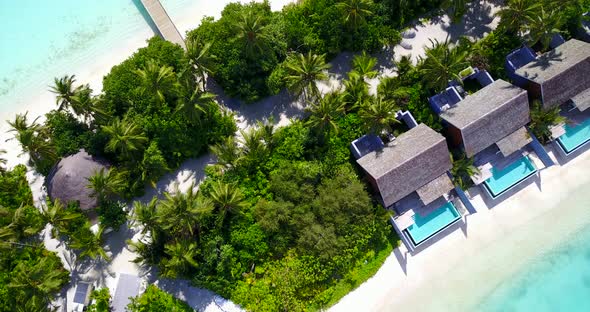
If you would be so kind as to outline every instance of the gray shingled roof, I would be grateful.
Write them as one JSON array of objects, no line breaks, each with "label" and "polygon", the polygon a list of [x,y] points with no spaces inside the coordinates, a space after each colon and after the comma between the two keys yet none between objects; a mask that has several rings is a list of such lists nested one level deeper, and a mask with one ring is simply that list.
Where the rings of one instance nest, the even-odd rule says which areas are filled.
[{"label": "gray shingled roof", "polygon": [[572,96],[572,101],[577,108],[581,111],[585,111],[586,109],[590,108],[590,88],[589,88],[584,91],[573,97]]},{"label": "gray shingled roof", "polygon": [[452,167],[448,149],[444,137],[424,124],[421,124],[398,136],[394,141],[389,143],[380,151],[373,152],[364,156],[357,161],[362,168],[375,180],[383,201],[384,206],[388,207],[446,172]]},{"label": "gray shingled roof", "polygon": [[462,132],[465,153],[471,157],[527,124],[530,119],[527,91],[502,80],[498,80],[464,99],[455,106],[441,113],[440,117]]},{"label": "gray shingled roof", "polygon": [[445,194],[455,188],[447,173],[445,173],[433,180],[416,190],[417,193],[424,205],[427,205],[433,202],[444,194]]},{"label": "gray shingled roof", "polygon": [[549,108],[561,105],[582,92],[590,88],[590,44],[575,39],[571,39],[558,47],[542,55],[535,60],[516,71],[517,74],[541,85],[542,89],[543,103],[543,108]]},{"label": "gray shingled roof", "polygon": [[519,150],[526,145],[533,141],[525,127],[521,127],[521,128],[505,137],[496,143],[502,154],[506,157]]},{"label": "gray shingled roof", "polygon": [[47,177],[46,183],[49,196],[53,199],[59,199],[63,204],[72,201],[78,201],[81,209],[86,210],[95,208],[98,204],[96,198],[91,197],[91,190],[87,188],[88,182],[87,178],[102,168],[108,168],[108,164],[105,160],[97,159],[82,150],[76,154],[67,157],[60,160]]}]

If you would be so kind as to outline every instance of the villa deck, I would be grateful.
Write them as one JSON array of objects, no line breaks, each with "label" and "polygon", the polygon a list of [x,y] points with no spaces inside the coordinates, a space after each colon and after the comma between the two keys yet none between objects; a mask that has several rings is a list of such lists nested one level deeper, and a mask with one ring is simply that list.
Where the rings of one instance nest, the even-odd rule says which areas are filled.
[{"label": "villa deck", "polygon": [[166,40],[179,45],[184,49],[187,49],[183,38],[162,5],[159,0],[141,0],[143,5],[149,14],[159,31],[161,36]]},{"label": "villa deck", "polygon": [[416,217],[423,219],[440,209],[449,202],[453,204],[460,216],[459,221],[463,215],[469,214],[469,212],[464,204],[458,196],[452,191],[449,192],[425,206],[416,192],[412,193],[396,203],[395,208],[396,216],[392,218],[392,224],[405,245],[409,250],[413,250],[424,242],[437,236],[442,231],[459,220],[455,220],[444,226],[430,236],[416,244],[407,232],[409,228],[416,224]]}]

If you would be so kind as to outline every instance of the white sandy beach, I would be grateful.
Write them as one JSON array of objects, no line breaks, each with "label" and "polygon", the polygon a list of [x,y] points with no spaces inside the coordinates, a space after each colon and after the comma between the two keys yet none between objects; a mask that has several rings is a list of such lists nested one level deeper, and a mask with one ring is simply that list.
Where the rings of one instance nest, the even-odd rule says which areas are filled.
[{"label": "white sandy beach", "polygon": [[[331,311],[390,311],[404,309],[415,311],[471,311],[483,297],[530,260],[562,242],[564,236],[571,235],[590,222],[590,198],[579,189],[590,187],[590,152],[586,152],[566,163],[542,170],[537,181],[528,185],[513,196],[489,208],[477,188],[468,192],[478,212],[466,217],[466,226],[453,231],[417,254],[411,255],[402,246],[391,254],[376,275],[332,307]],[[452,26],[446,17],[427,21],[414,27],[416,37],[403,40],[413,48],[393,47],[394,57],[411,54],[415,58],[425,53],[423,47],[429,44],[429,39],[445,40],[447,36],[453,41],[464,35],[480,38],[493,29],[499,21],[492,16],[499,7],[484,1],[473,6],[465,21]],[[144,44],[152,34],[146,25],[146,30],[129,41],[113,46],[110,53],[98,57],[84,68],[67,70],[68,73],[76,74],[79,82],[89,83],[96,90],[100,90],[103,75]],[[240,128],[247,128],[257,120],[273,116],[279,125],[289,124],[289,118],[301,117],[301,106],[282,94],[251,105],[239,105],[233,108],[237,116]],[[186,300],[201,311],[240,310],[236,305],[206,290],[190,287],[184,282],[173,283],[158,281],[165,289]],[[158,184],[158,191],[172,190],[175,183],[184,189],[193,182],[200,182],[204,176],[203,167],[215,161],[209,154],[200,158],[187,161],[176,171],[165,176]],[[228,1],[224,0],[170,10],[182,33],[197,26],[203,15],[219,16],[221,10]],[[44,89],[37,94],[32,94],[30,101],[19,106],[19,113],[29,109],[31,118],[43,114],[53,108],[53,95]],[[123,246],[103,272],[141,274],[140,270],[128,261],[135,256]],[[321,89],[324,91],[337,87],[345,72],[352,55],[344,53],[333,61],[332,80]],[[2,147],[8,150],[9,167],[24,160],[15,156],[21,151],[16,142],[12,141]],[[135,231],[131,230],[109,235],[109,245],[116,249],[123,239],[132,237]],[[36,199],[42,198],[41,179],[35,180],[31,173]],[[3,122],[0,126],[0,140],[4,141],[11,134],[6,134],[6,126]],[[380,70],[383,75],[394,75],[393,67],[384,65]],[[272,9],[278,9],[290,0],[272,1]],[[12,119],[15,112],[0,116],[0,120]],[[113,287],[114,278],[107,277],[107,285]],[[59,250],[54,241],[50,247]]]},{"label": "white sandy beach", "polygon": [[539,180],[527,186],[514,195],[489,209],[476,188],[469,191],[478,213],[466,216],[466,227],[455,230],[415,255],[409,254],[403,245],[389,256],[376,275],[341,300],[331,311],[392,311],[410,307],[411,311],[475,311],[477,304],[497,286],[516,272],[530,260],[566,241],[568,237],[590,223],[590,197],[586,191],[590,185],[590,152],[587,151],[561,166],[557,165],[541,171]]}]

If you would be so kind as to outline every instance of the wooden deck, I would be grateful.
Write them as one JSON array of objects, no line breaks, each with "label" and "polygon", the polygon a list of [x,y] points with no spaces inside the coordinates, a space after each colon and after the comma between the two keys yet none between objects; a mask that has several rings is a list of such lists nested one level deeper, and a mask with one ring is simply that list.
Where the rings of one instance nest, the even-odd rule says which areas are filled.
[{"label": "wooden deck", "polygon": [[161,4],[159,0],[141,0],[143,5],[151,17],[157,28],[160,33],[164,39],[173,43],[178,44],[184,49],[187,49],[183,38],[178,30],[165,10]]}]

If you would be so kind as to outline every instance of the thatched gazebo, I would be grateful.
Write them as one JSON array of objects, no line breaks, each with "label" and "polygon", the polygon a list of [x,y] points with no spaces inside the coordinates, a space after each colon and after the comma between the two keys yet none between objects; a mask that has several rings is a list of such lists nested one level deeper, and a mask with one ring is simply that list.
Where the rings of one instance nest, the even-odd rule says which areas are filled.
[{"label": "thatched gazebo", "polygon": [[51,171],[47,177],[46,182],[48,193],[51,199],[59,199],[62,203],[77,202],[82,210],[89,210],[97,207],[97,199],[90,196],[92,192],[88,187],[88,178],[101,169],[107,169],[109,166],[105,160],[94,157],[90,155],[82,149],[76,154],[61,159]]}]

